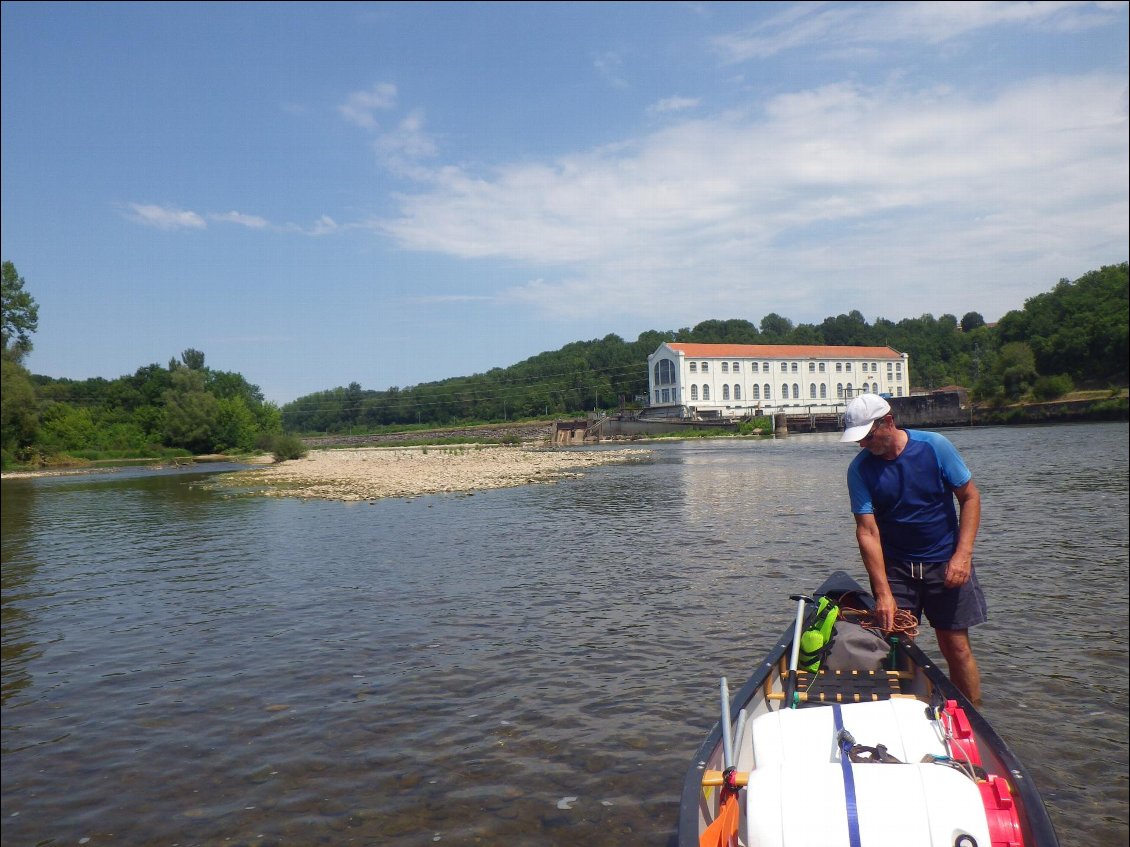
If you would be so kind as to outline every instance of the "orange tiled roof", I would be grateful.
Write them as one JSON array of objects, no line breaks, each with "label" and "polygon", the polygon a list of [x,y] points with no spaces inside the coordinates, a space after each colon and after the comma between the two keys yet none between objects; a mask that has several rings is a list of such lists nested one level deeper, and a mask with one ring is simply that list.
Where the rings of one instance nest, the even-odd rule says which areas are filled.
[{"label": "orange tiled roof", "polygon": [[782,358],[811,359],[859,358],[902,360],[902,354],[889,347],[815,345],[758,345],[667,342],[668,347],[689,357],[716,358],[761,358],[778,359]]}]

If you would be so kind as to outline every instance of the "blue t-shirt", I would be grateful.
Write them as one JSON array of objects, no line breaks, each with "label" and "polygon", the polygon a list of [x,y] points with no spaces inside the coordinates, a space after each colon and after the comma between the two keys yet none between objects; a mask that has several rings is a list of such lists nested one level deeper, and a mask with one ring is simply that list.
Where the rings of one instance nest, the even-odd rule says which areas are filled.
[{"label": "blue t-shirt", "polygon": [[853,514],[873,514],[878,524],[884,555],[887,559],[918,562],[947,562],[951,556],[957,543],[958,518],[953,491],[971,480],[971,473],[950,441],[936,432],[904,430],[910,438],[901,454],[891,462],[861,449],[848,468],[848,486]]}]

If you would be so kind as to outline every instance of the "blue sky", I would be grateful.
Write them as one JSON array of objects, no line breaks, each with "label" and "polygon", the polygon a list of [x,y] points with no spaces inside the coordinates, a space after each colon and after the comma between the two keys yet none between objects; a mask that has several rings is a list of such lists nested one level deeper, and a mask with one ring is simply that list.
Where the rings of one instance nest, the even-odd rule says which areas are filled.
[{"label": "blue sky", "polygon": [[196,347],[213,369],[239,371],[276,403],[355,381],[375,390],[483,372],[580,340],[688,327],[708,318],[759,320],[771,312],[803,324],[857,309],[869,320],[977,312],[990,322],[1059,282],[1128,258],[1128,3],[79,3],[3,2],[1,248],[41,307],[29,370],[59,378],[118,377]]}]

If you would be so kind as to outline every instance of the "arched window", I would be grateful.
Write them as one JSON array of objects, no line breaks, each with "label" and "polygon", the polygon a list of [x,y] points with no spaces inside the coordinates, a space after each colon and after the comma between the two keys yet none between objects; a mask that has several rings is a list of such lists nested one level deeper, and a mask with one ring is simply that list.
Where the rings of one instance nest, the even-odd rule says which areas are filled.
[{"label": "arched window", "polygon": [[675,383],[675,367],[673,362],[664,358],[655,364],[654,371],[654,381],[656,385],[669,385]]},{"label": "arched window", "polygon": [[698,391],[698,386],[693,383],[690,387],[690,397],[691,401],[697,401],[699,392]]},{"label": "arched window", "polygon": [[710,401],[710,390],[709,385],[703,385],[702,392],[702,397],[703,401]]},{"label": "arched window", "polygon": [[815,383],[811,383],[810,388],[809,395],[810,399],[817,399],[817,387]]},{"label": "arched window", "polygon": [[760,400],[760,387],[757,383],[752,386],[752,400]]},{"label": "arched window", "polygon": [[847,397],[850,398],[855,396],[854,388],[852,383],[847,383],[846,389]]},{"label": "arched window", "polygon": [[735,401],[739,401],[742,399],[741,394],[741,387],[739,384],[735,384],[733,388],[733,395]]},{"label": "arched window", "polygon": [[771,388],[770,384],[766,383],[763,388],[764,392],[764,399],[768,401],[771,399]]},{"label": "arched window", "polygon": [[827,384],[820,384],[820,399],[827,399]]},{"label": "arched window", "polygon": [[799,384],[793,384],[793,399],[801,399],[801,390]]},{"label": "arched window", "polygon": [[730,398],[730,392],[728,384],[723,384],[722,389],[722,400],[727,402]]},{"label": "arched window", "polygon": [[837,383],[837,395],[838,399],[844,399],[844,388],[843,383]]}]

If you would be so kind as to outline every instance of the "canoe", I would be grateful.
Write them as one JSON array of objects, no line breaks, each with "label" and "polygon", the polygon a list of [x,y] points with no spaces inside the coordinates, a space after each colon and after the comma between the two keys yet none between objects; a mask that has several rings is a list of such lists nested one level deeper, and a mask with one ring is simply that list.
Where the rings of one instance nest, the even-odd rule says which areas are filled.
[{"label": "canoe", "polygon": [[913,632],[885,636],[867,625],[874,599],[850,575],[838,570],[810,597],[794,596],[796,619],[732,698],[725,677],[719,686],[719,720],[697,752],[683,782],[677,833],[677,847],[840,847],[1058,847],[1059,841],[1033,779],[984,717],[913,640]]}]

